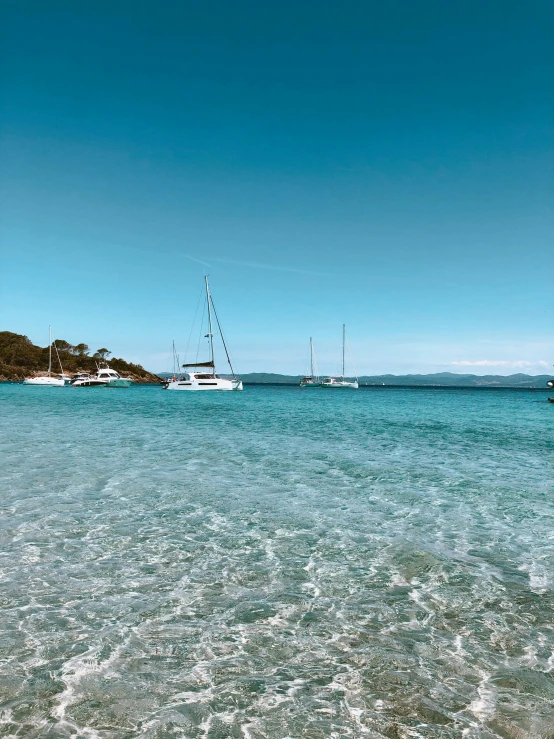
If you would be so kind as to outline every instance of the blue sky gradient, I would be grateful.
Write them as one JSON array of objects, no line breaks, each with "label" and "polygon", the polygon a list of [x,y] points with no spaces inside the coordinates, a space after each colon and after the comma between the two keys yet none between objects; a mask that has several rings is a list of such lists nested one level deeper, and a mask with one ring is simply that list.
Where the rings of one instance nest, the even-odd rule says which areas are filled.
[{"label": "blue sky gradient", "polygon": [[321,372],[337,371],[341,325],[346,321],[359,374],[448,371],[484,373],[547,372],[554,361],[553,137],[554,7],[550,2],[303,2],[110,3],[22,2],[3,4],[0,38],[1,324],[4,329],[26,334],[36,343],[45,344],[50,322],[59,338],[109,349],[154,371],[170,369],[172,338],[183,353],[205,271],[209,272],[214,295],[239,371],[304,372],[309,335],[315,338]]}]

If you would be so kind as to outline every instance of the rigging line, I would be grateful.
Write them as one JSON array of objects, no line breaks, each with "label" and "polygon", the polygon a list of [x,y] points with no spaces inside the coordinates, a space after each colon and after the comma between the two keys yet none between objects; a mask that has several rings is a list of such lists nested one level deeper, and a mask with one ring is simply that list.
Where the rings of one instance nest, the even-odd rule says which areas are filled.
[{"label": "rigging line", "polygon": [[358,377],[356,368],[353,357],[349,340],[347,335],[346,340],[346,342],[348,349],[350,359],[352,363],[354,369],[355,377],[356,381],[358,381]]},{"label": "rigging line", "polygon": [[63,368],[56,344],[56,340],[54,340],[53,343],[60,366],[61,373],[63,374]]},{"label": "rigging line", "polygon": [[198,312],[199,305],[202,298],[203,291],[201,289],[197,303],[191,328],[188,339],[187,346],[185,352],[185,364],[187,359],[191,338],[194,328]]},{"label": "rigging line", "polygon": [[221,337],[223,345],[232,374],[234,379],[236,379],[236,376],[227,347],[224,336],[218,316],[213,300],[210,294],[211,303],[214,313]]},{"label": "rigging line", "polygon": [[204,304],[203,309],[202,318],[200,324],[200,329],[197,348],[196,357],[195,361],[198,362],[198,359],[200,347],[202,336],[204,321],[206,309],[206,304]]},{"label": "rigging line", "polygon": [[315,371],[314,378],[319,381],[319,375],[315,351],[313,348],[313,342],[312,344],[312,351],[313,357],[314,373]]}]

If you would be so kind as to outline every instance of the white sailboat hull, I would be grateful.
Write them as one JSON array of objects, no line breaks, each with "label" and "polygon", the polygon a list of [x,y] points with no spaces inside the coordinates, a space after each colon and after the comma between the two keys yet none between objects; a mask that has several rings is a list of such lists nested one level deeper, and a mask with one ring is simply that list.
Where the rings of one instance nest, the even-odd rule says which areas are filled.
[{"label": "white sailboat hull", "polygon": [[43,376],[31,377],[27,377],[23,382],[24,385],[29,385],[47,387],[62,387],[65,385],[68,378],[63,372],[63,368],[58,353],[58,360],[60,364],[61,375],[54,377],[51,376],[52,364],[52,330],[50,325],[49,327],[49,355],[48,374]]},{"label": "white sailboat hull", "polygon": [[168,390],[183,391],[234,391],[243,390],[243,385],[241,380],[229,380],[224,378],[196,379],[189,379],[191,380],[181,379],[169,382],[164,388]]},{"label": "white sailboat hull", "polygon": [[62,387],[65,385],[65,381],[62,379],[50,377],[36,377],[32,378],[26,378],[22,384],[29,385],[39,386],[46,387]]},{"label": "white sailboat hull", "polygon": [[327,388],[338,389],[336,388],[343,389],[358,389],[359,385],[356,381],[352,382],[346,381],[335,381],[331,382],[322,382],[320,387]]},{"label": "white sailboat hull", "polygon": [[320,383],[320,387],[332,389],[359,389],[359,384],[357,378],[354,380],[345,380],[345,358],[346,336],[346,327],[343,323],[342,342],[342,372],[340,375],[330,376],[327,377]]}]

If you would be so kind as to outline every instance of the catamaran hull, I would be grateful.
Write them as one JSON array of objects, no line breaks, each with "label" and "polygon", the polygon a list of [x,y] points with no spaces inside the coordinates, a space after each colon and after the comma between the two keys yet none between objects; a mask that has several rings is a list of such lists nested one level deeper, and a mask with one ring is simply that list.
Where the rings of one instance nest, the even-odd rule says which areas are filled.
[{"label": "catamaran hull", "polygon": [[303,388],[317,388],[321,386],[321,384],[319,383],[300,383],[300,387]]},{"label": "catamaran hull", "polygon": [[215,379],[197,380],[178,380],[167,383],[163,388],[169,390],[182,391],[234,391],[243,390],[243,385],[241,380],[229,380],[222,378],[213,378]]}]

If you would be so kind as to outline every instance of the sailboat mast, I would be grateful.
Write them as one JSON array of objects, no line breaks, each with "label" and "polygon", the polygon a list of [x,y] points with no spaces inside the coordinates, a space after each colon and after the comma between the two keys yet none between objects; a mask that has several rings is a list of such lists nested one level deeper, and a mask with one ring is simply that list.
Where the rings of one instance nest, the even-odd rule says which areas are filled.
[{"label": "sailboat mast", "polygon": [[344,378],[344,345],[346,341],[346,325],[344,322],[342,325],[342,375]]},{"label": "sailboat mast", "polygon": [[310,357],[311,371],[311,375],[310,375],[313,379],[314,375],[314,371],[313,352],[313,344],[312,337],[310,337]]},{"label": "sailboat mast", "polygon": [[176,376],[176,357],[175,346],[175,342],[173,339],[173,374],[175,378]]},{"label": "sailboat mast", "polygon": [[51,374],[52,354],[52,335],[51,326],[49,326],[49,359],[48,374],[49,378]]},{"label": "sailboat mast", "polygon": [[211,305],[211,298],[209,288],[208,277],[206,274],[205,278],[206,292],[207,306],[208,310],[209,330],[210,351],[211,355],[211,360],[213,367],[213,372],[215,375],[215,362],[213,340],[212,322]]}]

